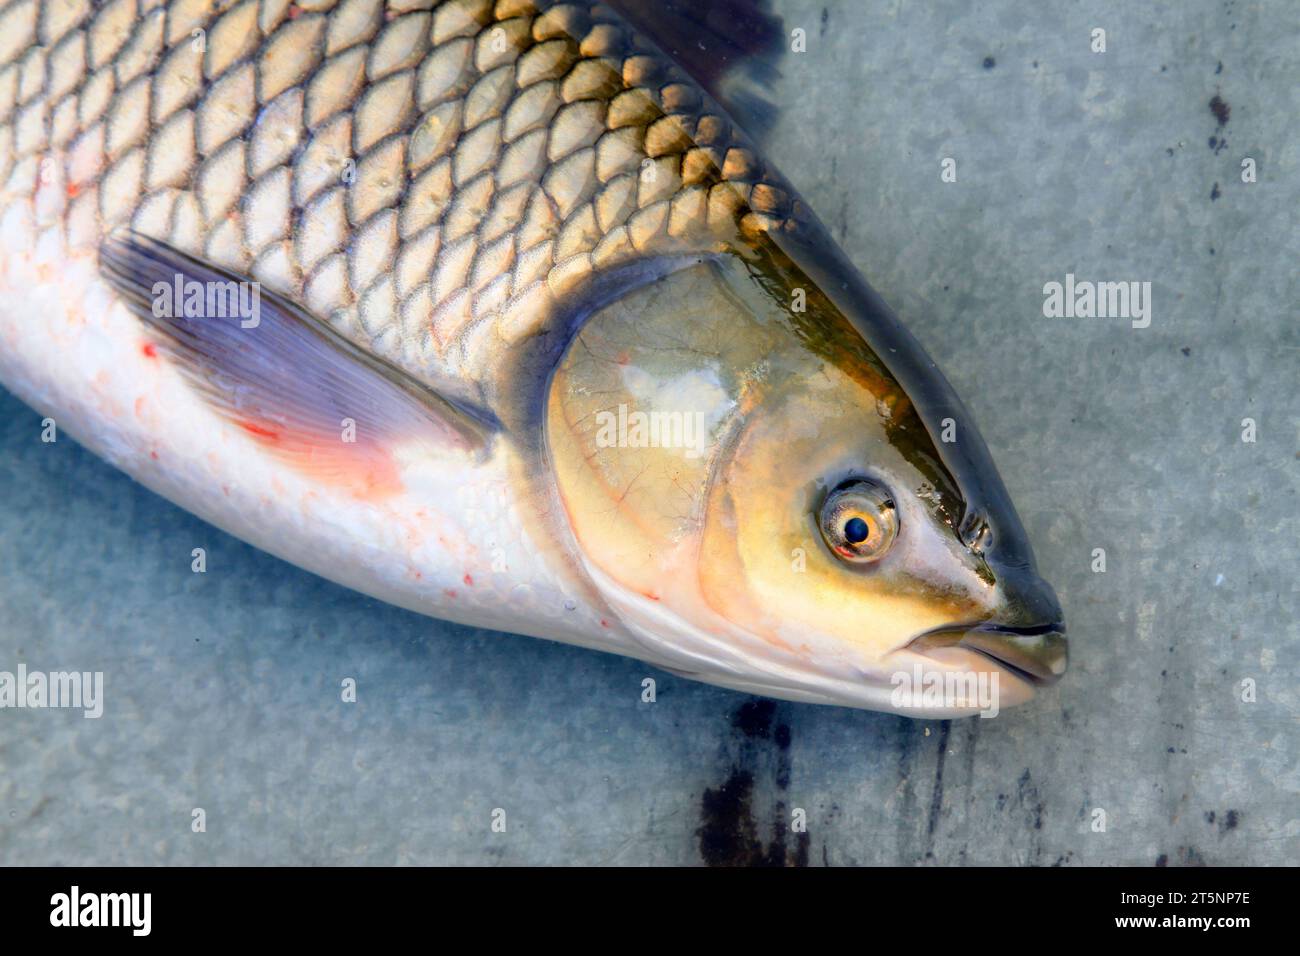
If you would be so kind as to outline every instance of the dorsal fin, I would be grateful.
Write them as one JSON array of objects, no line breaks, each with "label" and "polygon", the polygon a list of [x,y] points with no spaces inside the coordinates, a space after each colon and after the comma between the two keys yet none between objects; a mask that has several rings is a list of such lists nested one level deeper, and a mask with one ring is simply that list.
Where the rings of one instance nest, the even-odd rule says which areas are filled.
[{"label": "dorsal fin", "polygon": [[754,139],[760,141],[776,120],[772,90],[779,73],[776,66],[786,47],[783,22],[768,10],[768,0],[606,0],[607,4],[667,54],[729,112],[732,118]]},{"label": "dorsal fin", "polygon": [[395,491],[399,456],[483,451],[495,424],[489,416],[453,403],[381,359],[362,350],[295,303],[249,280],[138,233],[120,229],[104,240],[100,250],[100,270],[148,329],[147,355],[164,354],[181,371],[212,408],[264,448],[299,471],[369,498]]}]

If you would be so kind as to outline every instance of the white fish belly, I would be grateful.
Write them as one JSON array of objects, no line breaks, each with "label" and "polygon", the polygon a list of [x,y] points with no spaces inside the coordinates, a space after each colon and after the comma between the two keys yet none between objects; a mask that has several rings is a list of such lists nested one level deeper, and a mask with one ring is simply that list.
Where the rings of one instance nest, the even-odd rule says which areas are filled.
[{"label": "white fish belly", "polygon": [[70,436],[157,493],[224,530],[291,563],[386,602],[448,620],[618,651],[615,625],[546,561],[542,548],[529,541],[528,527],[511,492],[509,449],[500,441],[485,462],[451,454],[434,461],[398,457],[401,490],[373,501],[314,480],[282,462],[208,407],[162,353],[151,348],[140,324],[100,278],[94,256],[45,248],[21,227],[0,238],[0,382],[55,423],[60,439]]}]

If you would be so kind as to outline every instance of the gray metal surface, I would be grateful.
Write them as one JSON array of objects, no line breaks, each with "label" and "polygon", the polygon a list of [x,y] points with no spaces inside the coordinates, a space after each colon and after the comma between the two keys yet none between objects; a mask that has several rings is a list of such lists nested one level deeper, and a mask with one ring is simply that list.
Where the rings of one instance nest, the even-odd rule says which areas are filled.
[{"label": "gray metal surface", "polygon": [[[900,3],[779,2],[787,27],[807,30],[807,51],[786,60],[780,93],[784,108],[770,153],[948,373],[979,422],[1070,622],[1073,660],[1067,679],[1026,707],[989,719],[945,723],[750,699],[659,673],[635,662],[528,639],[455,627],[376,604],[252,550],[158,499],[68,441],[41,443],[39,415],[0,392],[0,668],[103,670],[105,716],[91,721],[72,711],[0,710],[0,863],[796,863],[1276,864],[1300,862],[1297,426],[1300,164],[1300,6],[1290,2]],[[1152,320],[1044,318],[1043,285],[1070,274],[1093,281],[1151,281]],[[208,549],[207,574],[190,572],[192,548]],[[807,811],[808,834],[789,832],[794,808]],[[645,676],[659,682],[656,703],[640,701]],[[358,702],[341,702],[341,681],[357,680]],[[1094,27],[1107,30],[1106,53],[1089,50]],[[1241,182],[1244,157],[1257,161],[1258,182]],[[957,182],[941,182],[943,158],[956,160]],[[493,809],[506,811],[505,833],[491,832]],[[1257,442],[1242,442],[1244,418],[1256,421]],[[206,811],[206,832],[192,832],[193,809]],[[1093,571],[1094,548],[1106,549],[1106,572]]]}]

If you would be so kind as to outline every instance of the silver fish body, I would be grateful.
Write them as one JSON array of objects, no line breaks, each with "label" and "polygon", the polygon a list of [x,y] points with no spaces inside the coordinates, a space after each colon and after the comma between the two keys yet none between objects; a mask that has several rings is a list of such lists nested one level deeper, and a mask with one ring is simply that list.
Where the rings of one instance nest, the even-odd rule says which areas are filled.
[{"label": "silver fish body", "polygon": [[[10,0],[0,15],[0,380],[80,441],[161,494],[255,545],[343,584],[426,614],[628,654],[715,683],[779,696],[922,713],[976,713],[972,700],[900,706],[889,678],[902,667],[1003,676],[1005,702],[1016,703],[1064,668],[1059,605],[1035,573],[1027,542],[981,440],[940,374],[829,242],[819,223],[726,110],[636,24],[640,9],[524,0],[175,0]],[[807,520],[858,473],[895,489],[886,499],[900,545],[871,569],[837,565],[834,545]],[[808,436],[807,461],[825,455],[822,475],[797,475],[776,450],[829,406],[881,435],[871,447],[853,447],[836,424]],[[183,319],[187,287],[231,289],[229,334]],[[699,431],[649,445],[624,434],[630,411]],[[826,608],[858,608],[881,633],[846,637]],[[943,418],[959,421],[962,439],[947,449],[931,439]],[[816,552],[817,574],[780,570],[797,551]],[[799,595],[787,620],[779,610],[786,588]],[[820,398],[803,392],[819,375],[828,382]],[[596,426],[625,423],[613,441]]]}]

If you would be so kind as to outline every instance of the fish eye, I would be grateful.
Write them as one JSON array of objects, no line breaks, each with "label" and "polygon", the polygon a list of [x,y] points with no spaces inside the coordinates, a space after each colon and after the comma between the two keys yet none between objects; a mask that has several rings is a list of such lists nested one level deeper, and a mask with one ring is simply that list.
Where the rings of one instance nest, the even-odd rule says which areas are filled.
[{"label": "fish eye", "polygon": [[820,527],[827,544],[838,556],[848,562],[861,564],[876,561],[886,553],[897,535],[898,517],[894,502],[886,489],[874,482],[864,479],[852,479],[839,485],[830,494],[821,508]]}]

